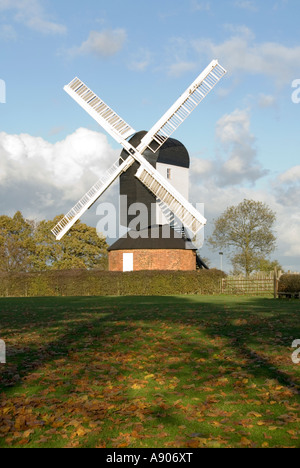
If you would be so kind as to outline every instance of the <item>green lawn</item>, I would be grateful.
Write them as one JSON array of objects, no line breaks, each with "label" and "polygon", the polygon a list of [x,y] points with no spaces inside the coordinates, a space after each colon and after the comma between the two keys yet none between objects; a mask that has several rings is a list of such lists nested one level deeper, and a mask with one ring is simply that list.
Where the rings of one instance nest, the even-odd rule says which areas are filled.
[{"label": "green lawn", "polygon": [[7,365],[0,365],[0,447],[149,447],[153,448],[240,447],[300,447],[300,364],[294,364],[291,359],[293,341],[300,338],[300,302],[257,298],[180,296],[174,297],[73,298],[0,299],[0,339],[5,340],[7,347]]}]

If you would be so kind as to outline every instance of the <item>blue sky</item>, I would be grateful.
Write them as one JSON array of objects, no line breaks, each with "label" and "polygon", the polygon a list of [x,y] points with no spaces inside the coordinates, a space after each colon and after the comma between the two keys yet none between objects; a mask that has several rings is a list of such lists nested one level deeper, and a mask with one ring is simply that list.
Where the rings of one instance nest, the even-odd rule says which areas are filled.
[{"label": "blue sky", "polygon": [[[293,81],[300,78],[300,48],[299,25],[300,4],[298,0],[214,0],[112,0],[108,2],[100,0],[72,1],[62,0],[0,0],[0,78],[6,82],[6,103],[0,103],[0,175],[1,213],[12,214],[20,208],[27,217],[50,218],[69,209],[97,178],[118,156],[119,146],[63,92],[63,87],[77,75],[137,130],[149,129],[207,65],[216,57],[229,73],[174,136],[184,143],[192,158],[191,181],[191,202],[205,202],[208,224],[206,235],[210,232],[213,220],[228,206],[249,198],[260,200],[271,206],[277,214],[278,249],[274,255],[286,269],[299,270],[300,250],[299,239],[300,229],[299,198],[300,194],[299,131],[300,104],[292,103]],[[106,201],[116,199],[118,188],[116,183],[105,196]],[[88,214],[83,220],[95,225],[97,221],[95,211]],[[216,263],[220,260],[204,247],[203,254]]]}]

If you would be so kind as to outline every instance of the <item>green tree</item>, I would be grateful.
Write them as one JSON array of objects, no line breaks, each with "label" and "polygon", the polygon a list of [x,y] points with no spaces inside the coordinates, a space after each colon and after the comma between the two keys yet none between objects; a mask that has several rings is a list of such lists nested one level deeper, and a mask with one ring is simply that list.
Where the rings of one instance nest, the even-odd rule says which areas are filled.
[{"label": "green tree", "polygon": [[281,271],[284,272],[283,269],[283,268],[280,263],[276,260],[273,261],[265,258],[259,258],[256,267],[256,271],[261,272],[266,272],[274,271],[276,267],[277,271]]},{"label": "green tree", "polygon": [[60,270],[65,269],[90,269],[94,268],[103,269],[107,269],[107,245],[105,237],[97,234],[96,229],[88,226],[78,221],[64,237],[61,241],[57,241],[50,230],[61,220],[62,216],[58,216],[52,221],[43,221],[38,224],[34,232],[35,252],[34,258],[32,259],[33,269],[39,271],[54,269]]},{"label": "green tree", "polygon": [[[283,271],[283,269],[279,262],[276,260],[273,261],[269,259],[257,256],[253,256],[251,259],[252,272],[257,272],[267,273],[274,272],[275,267],[279,271]],[[242,260],[238,255],[232,257],[231,261],[233,266],[232,275],[242,275],[244,272]]]},{"label": "green tree", "polygon": [[6,272],[20,271],[25,272],[30,271],[31,267],[31,260],[35,250],[35,245],[33,239],[34,223],[24,219],[23,215],[18,211],[12,218],[5,216],[0,216],[0,270]]},{"label": "green tree", "polygon": [[273,228],[276,218],[275,213],[264,203],[246,199],[237,206],[231,206],[215,221],[213,235],[207,240],[214,250],[221,249],[227,251],[235,270],[241,269],[248,276],[257,269],[258,260],[266,257],[272,253],[276,246],[276,239],[273,232]]}]

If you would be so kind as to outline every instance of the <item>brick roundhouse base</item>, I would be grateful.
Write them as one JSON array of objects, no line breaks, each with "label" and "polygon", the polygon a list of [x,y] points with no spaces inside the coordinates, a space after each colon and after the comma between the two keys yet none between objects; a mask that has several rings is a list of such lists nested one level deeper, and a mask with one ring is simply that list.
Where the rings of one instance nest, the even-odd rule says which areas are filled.
[{"label": "brick roundhouse base", "polygon": [[109,253],[109,271],[123,271],[123,254],[128,253],[133,254],[133,270],[136,271],[150,270],[177,271],[196,271],[196,253],[192,250],[158,250],[152,249],[150,250],[133,250],[111,251]]}]

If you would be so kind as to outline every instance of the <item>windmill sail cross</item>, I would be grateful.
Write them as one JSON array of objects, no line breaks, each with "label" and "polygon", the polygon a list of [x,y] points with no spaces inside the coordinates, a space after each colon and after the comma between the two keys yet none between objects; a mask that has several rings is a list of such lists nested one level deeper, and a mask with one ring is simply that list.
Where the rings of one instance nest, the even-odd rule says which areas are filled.
[{"label": "windmill sail cross", "polygon": [[164,205],[177,216],[179,220],[195,234],[206,224],[205,218],[170,184],[148,162],[143,155],[144,151],[148,148],[155,153],[167,140],[209,93],[227,72],[215,59],[198,77],[186,91],[157,123],[145,136],[138,147],[134,148],[127,140],[131,136],[137,132],[127,123],[77,77],[64,87],[65,91],[119,143],[120,143],[130,156],[119,165],[119,159],[100,179],[53,229],[52,232],[58,241],[65,235],[76,222],[98,199],[112,183],[136,161],[141,164],[136,176],[157,198]]}]

